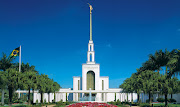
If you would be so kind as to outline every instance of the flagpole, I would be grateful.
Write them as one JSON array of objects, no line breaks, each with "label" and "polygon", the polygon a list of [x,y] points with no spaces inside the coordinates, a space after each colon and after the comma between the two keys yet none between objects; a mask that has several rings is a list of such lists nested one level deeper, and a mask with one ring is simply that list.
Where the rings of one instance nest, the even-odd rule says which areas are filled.
[{"label": "flagpole", "polygon": [[20,48],[19,57],[19,72],[21,72],[21,46],[20,44]]}]

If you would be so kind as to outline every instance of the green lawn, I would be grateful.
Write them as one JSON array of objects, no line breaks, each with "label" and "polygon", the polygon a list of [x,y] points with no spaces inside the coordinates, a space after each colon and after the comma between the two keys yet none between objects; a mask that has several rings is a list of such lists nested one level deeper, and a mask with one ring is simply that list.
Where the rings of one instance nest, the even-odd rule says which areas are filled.
[{"label": "green lawn", "polygon": [[[159,103],[161,104],[153,104],[153,107],[162,107],[160,106],[164,107],[165,104],[163,103]],[[180,104],[168,104],[169,107],[180,107]],[[145,107],[145,105],[150,105],[147,103],[141,104],[142,107]]]},{"label": "green lawn", "polygon": [[[168,104],[169,107],[180,107],[180,104]],[[158,106],[164,106],[166,104],[154,104],[155,107]]]}]

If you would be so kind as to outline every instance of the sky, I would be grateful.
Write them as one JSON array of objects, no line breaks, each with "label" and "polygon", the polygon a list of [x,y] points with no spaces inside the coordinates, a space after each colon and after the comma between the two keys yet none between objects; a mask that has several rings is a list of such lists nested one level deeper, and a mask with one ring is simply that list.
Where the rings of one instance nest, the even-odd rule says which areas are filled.
[{"label": "sky", "polygon": [[[95,47],[95,61],[100,64],[100,76],[109,76],[110,88],[118,88],[120,84],[122,84],[125,79],[130,77],[132,73],[135,73],[137,68],[141,67],[143,62],[148,61],[148,54],[154,54],[156,50],[166,50],[179,49],[180,43],[180,0],[1,0],[0,3],[0,58],[3,52],[9,55],[13,49],[22,46],[22,62],[34,65],[36,69],[39,73],[46,74],[55,81],[59,83],[64,88],[73,88],[73,76],[81,76],[82,72],[82,64],[86,63],[89,38],[89,8],[87,4],[88,2],[93,6],[92,17],[92,37]],[[17,59],[13,62],[18,62],[18,57]]]}]

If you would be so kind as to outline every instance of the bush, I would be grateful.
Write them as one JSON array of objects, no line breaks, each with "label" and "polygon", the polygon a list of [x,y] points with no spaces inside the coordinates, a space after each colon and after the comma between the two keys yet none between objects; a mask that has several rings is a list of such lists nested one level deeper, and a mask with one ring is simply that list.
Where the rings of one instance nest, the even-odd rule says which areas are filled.
[{"label": "bush", "polygon": [[120,103],[119,99],[116,101],[116,105],[121,105],[121,101]]},{"label": "bush", "polygon": [[139,104],[137,103],[133,103],[130,105],[135,106],[139,106]]},{"label": "bush", "polygon": [[68,101],[66,101],[66,105],[69,105],[71,103]]},{"label": "bush", "polygon": [[116,102],[110,101],[112,102],[107,102],[110,104],[116,105]]},{"label": "bush", "polygon": [[7,98],[5,98],[4,101],[5,104],[8,104],[9,103],[9,99]]},{"label": "bush", "polygon": [[38,98],[36,101],[36,104],[38,104]]},{"label": "bush", "polygon": [[177,101],[174,99],[168,99],[168,103],[169,102],[173,103]]},{"label": "bush", "polygon": [[45,98],[43,103],[46,104],[46,100]]},{"label": "bush", "polygon": [[164,102],[166,100],[163,98],[157,98],[157,101],[160,102]]},{"label": "bush", "polygon": [[65,105],[67,104],[62,101],[62,100],[56,103],[58,104],[56,105],[61,106]]},{"label": "bush", "polygon": [[[148,100],[147,98],[146,103],[149,103],[149,99]],[[151,102],[153,102],[153,98],[151,98]]]}]

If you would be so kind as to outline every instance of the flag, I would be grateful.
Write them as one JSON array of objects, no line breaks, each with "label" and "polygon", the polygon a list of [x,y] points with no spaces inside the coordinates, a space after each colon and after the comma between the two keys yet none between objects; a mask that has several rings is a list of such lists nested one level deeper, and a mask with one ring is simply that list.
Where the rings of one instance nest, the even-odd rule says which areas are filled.
[{"label": "flag", "polygon": [[14,57],[19,56],[20,48],[21,47],[19,47],[15,49],[11,52],[10,56],[11,58]]}]

